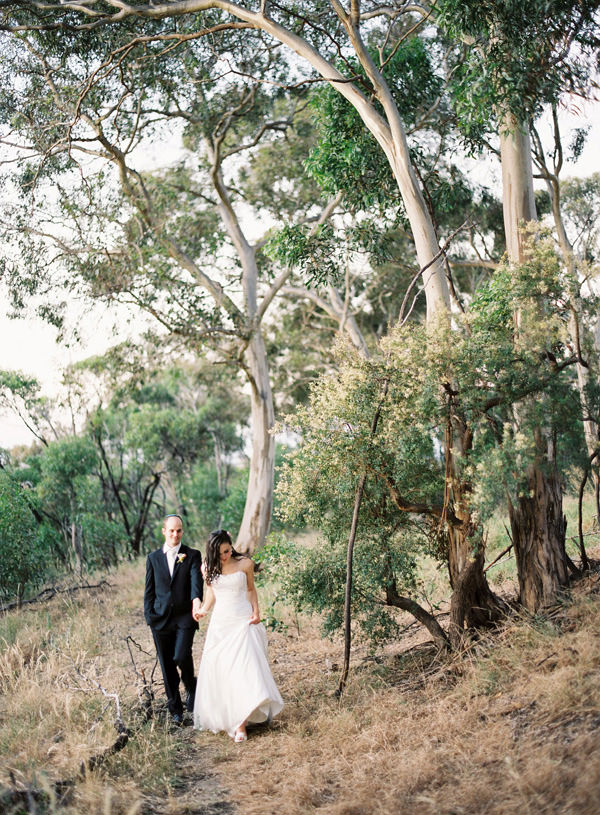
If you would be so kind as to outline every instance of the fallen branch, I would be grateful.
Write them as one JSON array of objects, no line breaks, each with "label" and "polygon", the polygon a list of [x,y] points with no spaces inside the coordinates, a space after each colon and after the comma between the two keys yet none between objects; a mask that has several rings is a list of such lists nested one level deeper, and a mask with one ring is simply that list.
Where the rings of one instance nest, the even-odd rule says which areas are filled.
[{"label": "fallen branch", "polygon": [[[109,692],[96,680],[83,673],[72,658],[70,658],[73,666],[78,676],[94,688],[94,690],[101,692],[104,697],[114,702],[115,706],[115,717],[114,726],[117,731],[118,736],[112,746],[82,762],[80,769],[80,775],[84,776],[90,771],[95,769],[104,762],[107,758],[123,749],[128,742],[132,732],[126,726],[123,720],[122,715],[121,704],[119,695],[115,692]],[[86,688],[75,688],[78,690],[86,692]]]},{"label": "fallen branch", "polygon": [[0,613],[6,612],[30,604],[47,601],[57,595],[62,594],[71,594],[83,590],[90,589],[94,589],[106,587],[111,587],[112,584],[103,579],[98,584],[91,584],[87,583],[75,586],[63,588],[54,586],[46,588],[34,597],[27,600],[17,601],[13,601],[0,607]]},{"label": "fallen branch", "polygon": [[0,812],[9,812],[16,807],[20,807],[16,812],[26,812],[35,815],[38,811],[36,804],[49,805],[54,797],[54,803],[59,806],[68,804],[70,795],[74,786],[74,781],[58,781],[50,785],[47,790],[34,788],[31,784],[18,781],[13,770],[9,770],[10,788],[0,788]]},{"label": "fallen branch", "polygon": [[147,722],[153,715],[154,694],[153,685],[154,672],[158,663],[157,656],[154,657],[154,662],[149,681],[146,678],[144,667],[138,670],[131,647],[132,643],[140,652],[152,657],[153,655],[146,651],[129,635],[125,638],[134,672],[138,679],[137,692],[140,705],[144,713],[144,717]]},{"label": "fallen branch", "polygon": [[[76,673],[89,687],[74,686],[74,690],[86,693],[99,692],[108,700],[90,730],[94,729],[110,706],[115,705],[115,717],[114,726],[117,732],[117,738],[111,746],[82,762],[76,777],[47,782],[47,787],[38,788],[27,782],[18,780],[13,771],[9,769],[10,787],[0,787],[0,813],[9,812],[18,807],[16,811],[29,815],[35,815],[42,810],[46,811],[49,805],[54,802],[60,806],[68,804],[70,795],[79,781],[106,761],[109,757],[122,750],[129,742],[132,737],[143,725],[139,724],[134,730],[127,727],[123,719],[120,697],[116,692],[107,691],[96,679],[90,677],[81,670],[72,657],[68,657]],[[135,673],[142,683],[142,691],[137,693],[146,721],[152,716],[153,688],[153,678],[157,663],[155,656],[144,650],[129,634],[126,640]],[[148,681],[143,668],[138,670],[131,647],[132,643],[140,652],[154,658],[154,664]],[[103,581],[95,586],[82,586],[73,588],[96,588],[109,584]],[[43,592],[63,593],[67,590],[54,589]]]}]

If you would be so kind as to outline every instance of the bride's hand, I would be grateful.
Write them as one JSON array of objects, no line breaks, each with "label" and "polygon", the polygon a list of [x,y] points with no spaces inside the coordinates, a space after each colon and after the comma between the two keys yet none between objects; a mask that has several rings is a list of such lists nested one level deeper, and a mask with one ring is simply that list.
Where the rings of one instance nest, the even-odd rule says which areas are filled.
[{"label": "bride's hand", "polygon": [[252,616],[249,619],[249,624],[256,624],[260,623],[260,614],[257,612],[253,612]]}]

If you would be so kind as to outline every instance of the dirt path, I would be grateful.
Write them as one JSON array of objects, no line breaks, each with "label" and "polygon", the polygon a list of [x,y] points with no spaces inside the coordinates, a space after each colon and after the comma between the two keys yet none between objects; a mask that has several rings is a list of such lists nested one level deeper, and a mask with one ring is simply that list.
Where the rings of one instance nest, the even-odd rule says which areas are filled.
[{"label": "dirt path", "polygon": [[141,809],[142,815],[234,815],[238,809],[228,799],[228,791],[222,787],[219,779],[210,768],[215,760],[215,748],[199,746],[197,734],[192,727],[183,727],[177,738],[179,747],[176,777],[176,781],[172,785],[171,795],[167,798],[158,795],[145,797]]},{"label": "dirt path", "polygon": [[[210,743],[192,727],[189,715],[183,727],[168,726],[164,689],[151,634],[142,614],[142,585],[143,571],[139,563],[128,575],[135,578],[123,591],[121,574],[117,575],[110,590],[98,597],[98,603],[103,613],[99,633],[102,652],[119,664],[113,681],[120,686],[123,695],[124,719],[141,708],[136,696],[143,684],[141,675],[150,681],[154,695],[153,714],[158,731],[167,725],[172,764],[168,785],[164,790],[142,791],[139,812],[143,815],[232,815],[237,811],[214,768],[219,762],[221,750],[218,743]],[[152,735],[143,732],[151,726],[147,723],[138,725],[130,742],[123,750],[152,750]],[[194,645],[194,658],[197,667],[204,636],[197,636]]]}]

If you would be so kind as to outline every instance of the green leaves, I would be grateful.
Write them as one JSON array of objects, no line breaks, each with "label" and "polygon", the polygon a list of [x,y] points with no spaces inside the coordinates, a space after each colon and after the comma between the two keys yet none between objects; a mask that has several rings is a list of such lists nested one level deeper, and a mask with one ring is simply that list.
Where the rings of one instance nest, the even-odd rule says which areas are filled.
[{"label": "green leaves", "polygon": [[589,90],[594,72],[594,51],[598,46],[597,3],[592,0],[577,3],[570,0],[540,0],[524,3],[513,0],[494,0],[466,2],[459,0],[440,0],[436,5],[436,20],[455,42],[463,45],[462,54],[458,55],[452,82],[453,92],[458,120],[466,135],[475,141],[494,127],[494,118],[509,110],[522,123],[536,115],[545,103],[554,102],[565,92],[584,94]]},{"label": "green leaves", "polygon": [[[280,535],[266,543],[261,559],[269,572],[277,575],[277,590],[274,604],[281,602],[301,613],[315,613],[321,615],[323,635],[333,636],[342,628],[345,584],[345,540],[323,536],[303,544],[295,543]],[[415,561],[406,552],[408,547],[406,530],[401,536],[390,536],[384,526],[378,535],[364,531],[355,547],[353,572],[354,586],[352,617],[357,627],[357,635],[373,648],[399,635],[399,628],[395,613],[386,607],[382,588],[393,579],[400,591],[409,592],[414,590]]]},{"label": "green leaves", "polygon": [[[289,523],[304,523],[319,530],[323,539],[311,552],[298,554],[284,571],[283,590],[287,600],[324,614],[328,633],[341,626],[346,547],[357,481],[366,470],[367,478],[357,537],[355,612],[366,635],[376,637],[393,633],[393,621],[381,607],[387,586],[396,585],[399,592],[414,596],[417,558],[431,555],[443,563],[447,557],[445,527],[466,514],[482,527],[508,493],[515,500],[527,486],[526,474],[533,463],[543,468],[534,439],[541,432],[551,433],[563,461],[581,464],[585,454],[567,323],[572,286],[548,236],[531,234],[522,266],[502,265],[474,297],[464,318],[453,314],[453,324],[397,326],[381,341],[380,352],[367,361],[341,344],[336,350],[337,372],[314,383],[307,406],[298,407],[283,426],[300,434],[302,441],[283,464],[278,491],[282,518]],[[371,430],[374,413],[381,401],[384,381],[388,383],[388,397],[383,401],[376,435]],[[452,444],[450,476],[446,470],[446,453]],[[443,501],[448,501],[446,520],[441,521]]]},{"label": "green leaves", "polygon": [[23,490],[11,476],[4,471],[0,471],[0,597],[4,600],[9,600],[16,596],[22,598],[27,590],[41,584],[49,573],[48,552],[42,541],[37,535],[37,524]]},{"label": "green leaves", "polygon": [[342,274],[343,260],[340,256],[337,237],[333,227],[330,223],[325,223],[314,229],[306,225],[284,226],[267,244],[264,250],[266,254],[283,265],[294,267],[299,271],[306,285],[310,287],[316,287],[338,282]]}]

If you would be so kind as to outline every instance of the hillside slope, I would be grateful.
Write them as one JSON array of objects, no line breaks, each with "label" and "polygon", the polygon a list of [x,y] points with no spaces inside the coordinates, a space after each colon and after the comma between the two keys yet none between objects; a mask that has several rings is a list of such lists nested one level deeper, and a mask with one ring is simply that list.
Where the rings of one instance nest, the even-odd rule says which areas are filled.
[{"label": "hillside slope", "polygon": [[[513,617],[499,630],[480,639],[463,654],[441,659],[426,642],[399,643],[371,656],[361,647],[355,650],[350,685],[341,701],[334,697],[342,644],[320,640],[315,621],[289,616],[287,629],[269,633],[271,661],[287,706],[271,727],[254,728],[246,744],[235,745],[225,735],[197,734],[191,727],[173,728],[165,717],[162,691],[150,634],[142,618],[143,563],[126,565],[108,578],[109,586],[54,598],[50,602],[5,615],[0,621],[0,810],[7,813],[81,813],[171,815],[271,815],[389,815],[405,812],[415,815],[541,813],[596,815],[600,798],[600,575],[588,576],[558,605],[539,617]],[[118,752],[109,753],[117,739],[115,693],[130,737]],[[145,689],[156,691],[150,719],[144,715]],[[195,657],[199,661],[203,635],[196,636]]]}]

